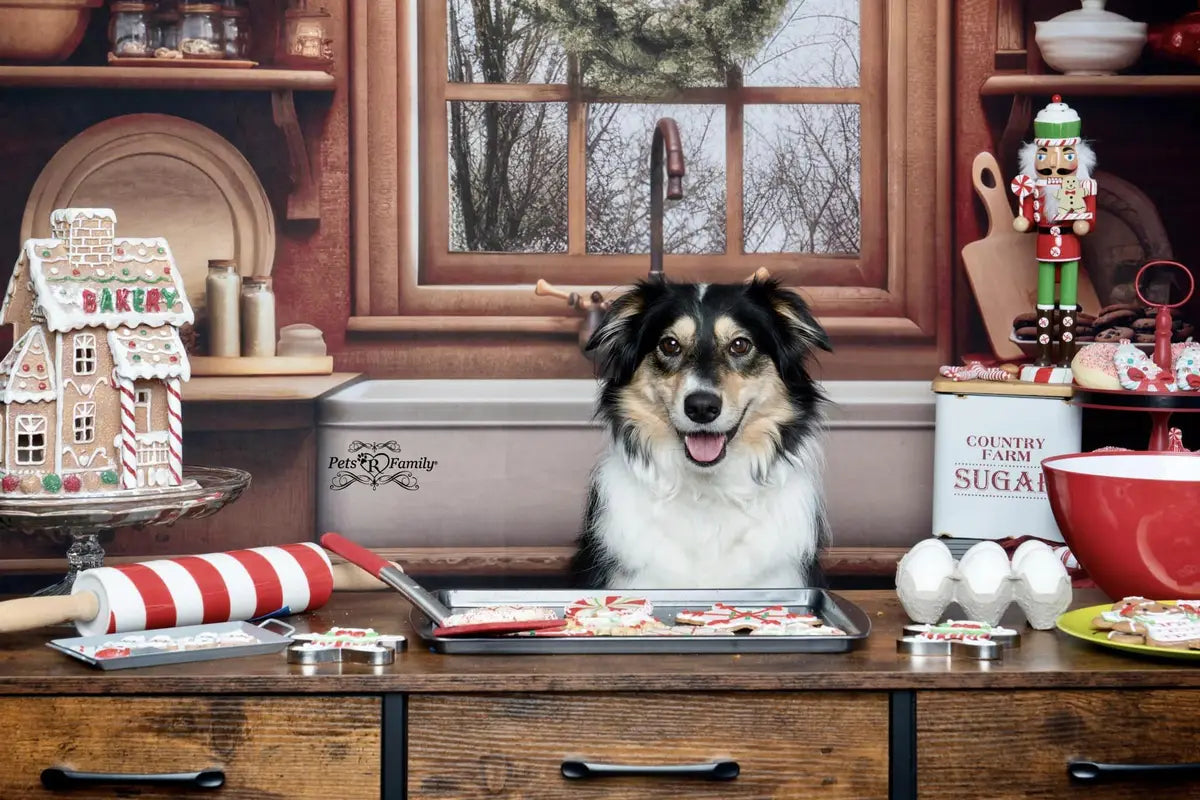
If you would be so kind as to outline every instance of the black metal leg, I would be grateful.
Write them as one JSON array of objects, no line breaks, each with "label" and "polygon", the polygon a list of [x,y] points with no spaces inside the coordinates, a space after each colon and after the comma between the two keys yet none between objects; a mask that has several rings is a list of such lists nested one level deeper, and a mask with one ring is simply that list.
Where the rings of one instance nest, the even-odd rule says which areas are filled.
[{"label": "black metal leg", "polygon": [[890,800],[917,800],[916,726],[916,696],[914,691],[892,691],[890,697],[889,790]]},{"label": "black metal leg", "polygon": [[381,795],[384,800],[405,800],[407,796],[406,764],[407,760],[407,723],[406,716],[407,696],[397,692],[383,695],[382,770],[382,780]]}]

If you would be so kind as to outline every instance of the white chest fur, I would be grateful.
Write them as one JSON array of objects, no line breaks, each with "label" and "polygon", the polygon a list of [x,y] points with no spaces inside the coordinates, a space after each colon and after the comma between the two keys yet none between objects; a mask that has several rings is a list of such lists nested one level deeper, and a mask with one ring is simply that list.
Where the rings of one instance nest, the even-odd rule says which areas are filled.
[{"label": "white chest fur", "polygon": [[618,566],[611,588],[785,588],[809,585],[804,566],[817,548],[816,512],[821,499],[814,458],[778,463],[765,486],[749,478],[748,464],[730,453],[721,464],[701,472],[689,466],[680,454],[678,463],[647,466],[631,463],[614,449],[599,463],[595,477],[601,506],[595,534]]}]

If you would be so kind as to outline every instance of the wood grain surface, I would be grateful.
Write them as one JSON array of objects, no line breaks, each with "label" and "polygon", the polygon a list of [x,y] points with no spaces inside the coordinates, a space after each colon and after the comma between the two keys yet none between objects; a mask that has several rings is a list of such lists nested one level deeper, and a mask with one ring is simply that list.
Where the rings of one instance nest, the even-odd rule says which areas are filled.
[{"label": "wood grain surface", "polygon": [[1107,800],[1183,800],[1200,797],[1200,780],[1166,782],[1141,777],[1100,785],[1070,782],[1066,764],[1073,759],[1118,764],[1172,764],[1197,762],[1197,717],[1200,713],[1200,692],[1189,690],[1147,690],[1132,694],[1112,691],[1084,690],[1077,691],[919,692],[917,698],[918,795],[923,800],[1038,798]]},{"label": "wood grain surface", "polygon": [[[409,754],[408,797],[414,800],[467,800],[471,798],[648,800],[685,797],[691,800],[736,800],[740,798],[841,798],[864,800],[888,797],[888,699],[885,693],[816,693],[801,696],[720,694],[699,699],[688,694],[566,695],[437,695],[414,697],[409,702]],[[562,761],[570,759],[609,764],[652,766],[707,763],[728,758],[738,762],[741,774],[732,781],[631,776],[566,780],[561,773]]]},{"label": "wood grain surface", "polygon": [[[1026,627],[1015,605],[1000,622],[1021,631],[1022,644],[999,663],[937,658],[915,658],[896,653],[896,640],[907,620],[892,590],[846,591],[839,595],[859,605],[872,621],[873,629],[863,648],[846,654],[628,655],[444,655],[431,652],[414,632],[411,618],[419,617],[396,592],[337,592],[323,609],[287,619],[301,631],[325,631],[334,626],[362,627],[409,636],[408,648],[397,656],[395,665],[375,670],[323,667],[308,673],[279,654],[103,673],[45,647],[47,640],[76,635],[67,626],[0,635],[0,694],[70,694],[213,693],[304,694],[401,692],[460,693],[485,692],[703,692],[737,690],[786,691],[907,689],[1160,688],[1200,688],[1200,663],[1134,657],[1106,650],[1053,631],[1035,631]],[[1103,602],[1104,597],[1094,590],[1076,590],[1075,608]]]},{"label": "wood grain surface", "polygon": [[[26,800],[63,795],[42,788],[40,773],[50,767],[105,773],[170,773],[220,769],[225,772],[225,785],[215,793],[223,799],[294,800],[336,797],[340,800],[378,798],[381,775],[381,701],[377,698],[263,698],[232,696],[205,698],[176,696],[167,698],[0,698],[0,726],[6,733],[6,744],[0,748],[0,797]],[[125,797],[110,787],[69,791],[71,798]],[[178,790],[140,786],[135,795],[140,798],[179,797]]]}]

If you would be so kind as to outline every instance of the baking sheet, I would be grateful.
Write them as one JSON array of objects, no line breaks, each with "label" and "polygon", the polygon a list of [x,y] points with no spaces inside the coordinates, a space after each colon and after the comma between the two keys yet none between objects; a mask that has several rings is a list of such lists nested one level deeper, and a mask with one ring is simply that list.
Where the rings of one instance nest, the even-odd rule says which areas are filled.
[{"label": "baking sheet", "polygon": [[[278,653],[292,643],[291,637],[270,631],[259,625],[237,621],[231,622],[160,629],[127,634],[116,633],[52,640],[48,646],[100,669],[111,670],[213,660],[256,655]],[[147,644],[154,637],[165,636],[177,641],[185,638],[192,639],[202,634],[217,636],[239,632],[252,638],[253,642],[218,645],[201,649],[173,650],[142,644],[136,646],[138,637]],[[105,657],[96,655],[96,651],[108,645],[120,645],[124,642],[129,642],[130,655]],[[268,620],[267,624],[273,624],[294,631],[291,627],[276,620]]]},{"label": "baking sheet", "polygon": [[432,621],[415,608],[411,620],[418,635],[434,651],[449,654],[568,654],[737,653],[843,653],[863,644],[872,629],[870,619],[861,609],[844,598],[822,589],[774,589],[770,590],[658,590],[610,592],[592,592],[576,590],[444,590],[436,593],[441,602],[456,613],[475,607],[498,605],[549,606],[561,615],[567,605],[583,597],[618,594],[649,599],[655,618],[672,625],[675,614],[683,609],[704,610],[717,603],[747,608],[781,605],[796,613],[811,613],[821,618],[824,623],[844,630],[845,636],[720,634],[699,636],[580,636],[566,637],[509,635],[497,637],[434,637]]}]

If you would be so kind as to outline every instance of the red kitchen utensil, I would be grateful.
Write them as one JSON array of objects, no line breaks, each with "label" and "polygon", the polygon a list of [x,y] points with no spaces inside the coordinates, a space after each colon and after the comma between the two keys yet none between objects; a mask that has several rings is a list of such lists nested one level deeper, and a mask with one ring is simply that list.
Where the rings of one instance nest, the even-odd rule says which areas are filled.
[{"label": "red kitchen utensil", "polygon": [[453,613],[435,597],[412,578],[396,566],[369,550],[334,532],[328,532],[321,537],[320,542],[325,548],[355,564],[401,593],[435,622],[433,634],[440,637],[497,635],[536,630],[566,627],[567,619],[510,620],[460,625],[447,625]]}]

